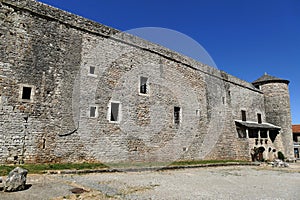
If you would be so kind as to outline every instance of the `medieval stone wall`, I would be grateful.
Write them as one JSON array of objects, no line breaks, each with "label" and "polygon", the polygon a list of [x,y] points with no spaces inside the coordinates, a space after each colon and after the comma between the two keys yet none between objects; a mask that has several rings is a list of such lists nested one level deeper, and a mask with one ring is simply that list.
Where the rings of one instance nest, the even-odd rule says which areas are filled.
[{"label": "medieval stone wall", "polygon": [[[86,161],[95,162],[166,161],[200,159],[250,159],[249,139],[238,138],[235,121],[241,119],[241,110],[246,110],[248,120],[257,121],[257,113],[262,114],[263,121],[267,120],[264,105],[264,95],[251,84],[209,66],[202,64],[182,55],[138,38],[74,15],[31,0],[16,1],[12,0],[1,0],[0,9],[0,36],[1,40],[0,49],[0,163],[19,162],[76,162]],[[147,79],[146,94],[140,92],[141,78]],[[111,115],[113,104],[118,106],[117,116],[114,120]],[[23,95],[29,87],[29,99]],[[179,117],[177,122],[174,113],[177,108]]]},{"label": "medieval stone wall", "polygon": [[[22,157],[30,161],[52,161],[51,153],[56,147],[56,133],[74,128],[73,122],[62,127],[63,122],[71,119],[71,101],[74,78],[79,68],[80,63],[81,43],[81,33],[77,30],[66,26],[66,25],[31,12],[31,4],[27,7],[17,7],[17,3],[25,3],[25,1],[9,1],[1,3],[1,23],[0,34],[1,38],[0,53],[0,58],[1,80],[5,83],[1,85],[1,109],[0,113],[2,126],[1,136],[4,138],[1,141],[1,162],[23,159],[19,157]],[[20,92],[23,86],[32,88],[31,100],[22,100]],[[33,5],[39,5],[32,1]]]}]

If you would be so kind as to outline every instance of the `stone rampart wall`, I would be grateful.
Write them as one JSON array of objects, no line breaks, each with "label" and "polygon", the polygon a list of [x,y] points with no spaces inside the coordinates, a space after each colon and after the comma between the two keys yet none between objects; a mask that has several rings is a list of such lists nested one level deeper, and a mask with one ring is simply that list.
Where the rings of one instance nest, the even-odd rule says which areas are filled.
[{"label": "stone rampart wall", "polygon": [[[159,161],[171,161],[181,159],[250,159],[249,142],[242,138],[238,138],[234,120],[241,119],[241,110],[246,110],[249,120],[256,121],[257,113],[261,113],[265,121],[266,117],[263,94],[249,83],[162,47],[108,27],[31,0],[18,1],[10,0],[1,0],[0,9],[0,95],[1,99],[0,104],[0,163],[17,162],[79,162],[83,161],[98,162]],[[111,122],[110,110],[111,102],[120,104],[117,122]],[[140,94],[139,87],[141,77],[147,77],[147,94]],[[179,124],[174,123],[174,107],[180,107],[180,117]],[[30,99],[23,98],[24,88],[31,88]]]}]

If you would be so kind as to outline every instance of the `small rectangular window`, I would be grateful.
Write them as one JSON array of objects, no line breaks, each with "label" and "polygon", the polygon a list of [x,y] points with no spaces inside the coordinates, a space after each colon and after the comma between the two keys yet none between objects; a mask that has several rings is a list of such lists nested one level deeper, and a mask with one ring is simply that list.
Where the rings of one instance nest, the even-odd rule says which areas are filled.
[{"label": "small rectangular window", "polygon": [[34,99],[35,91],[35,86],[33,85],[24,84],[20,84],[19,87],[19,96],[18,100],[22,102],[30,102],[32,103]]},{"label": "small rectangular window", "polygon": [[199,109],[196,110],[196,115],[197,117],[201,117],[201,110]]},{"label": "small rectangular window", "polygon": [[262,116],[259,112],[257,115],[259,125],[260,124],[262,123]]},{"label": "small rectangular window", "polygon": [[95,67],[91,66],[90,65],[89,74],[95,74]]},{"label": "small rectangular window", "polygon": [[30,100],[31,98],[31,92],[32,88],[30,87],[23,87],[22,95],[22,99],[26,100]]},{"label": "small rectangular window", "polygon": [[140,94],[148,94],[148,78],[146,77],[140,77]]},{"label": "small rectangular window", "polygon": [[115,122],[119,121],[119,103],[111,102],[110,111],[110,121]]},{"label": "small rectangular window", "polygon": [[97,107],[95,106],[91,106],[90,109],[90,117],[92,118],[96,118],[97,116]]},{"label": "small rectangular window", "polygon": [[241,112],[242,116],[242,121],[246,121],[247,120],[246,117],[246,111],[242,110]]},{"label": "small rectangular window", "polygon": [[174,124],[179,125],[180,123],[180,107],[174,107]]}]

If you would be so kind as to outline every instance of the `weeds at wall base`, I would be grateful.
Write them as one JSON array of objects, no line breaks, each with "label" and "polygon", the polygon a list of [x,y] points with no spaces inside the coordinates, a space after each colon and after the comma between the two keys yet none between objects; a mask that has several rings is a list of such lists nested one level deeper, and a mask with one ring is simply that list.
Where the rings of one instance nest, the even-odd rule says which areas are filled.
[{"label": "weeds at wall base", "polygon": [[172,167],[188,166],[197,165],[213,164],[240,163],[250,163],[245,161],[229,160],[194,160],[192,161],[176,161],[168,165],[165,165],[166,163],[115,163],[108,166],[102,163],[63,163],[41,164],[26,164],[18,165],[20,164],[10,165],[0,165],[0,176],[6,176],[12,170],[16,167],[19,166],[28,170],[30,174],[43,174],[48,172],[46,171],[73,170],[92,170],[96,169],[119,168],[139,168],[156,167],[160,167],[164,168],[164,166],[167,168]]}]

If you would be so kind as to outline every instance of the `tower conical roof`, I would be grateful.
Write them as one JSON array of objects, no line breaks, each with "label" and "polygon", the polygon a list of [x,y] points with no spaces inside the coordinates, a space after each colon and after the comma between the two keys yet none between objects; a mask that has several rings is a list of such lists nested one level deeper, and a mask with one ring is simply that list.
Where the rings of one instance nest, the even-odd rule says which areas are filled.
[{"label": "tower conical roof", "polygon": [[286,80],[279,78],[269,75],[266,72],[264,75],[252,83],[255,86],[264,84],[269,83],[276,83],[276,82],[289,84],[290,81],[288,80]]}]

